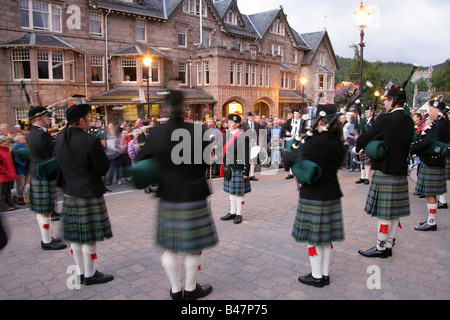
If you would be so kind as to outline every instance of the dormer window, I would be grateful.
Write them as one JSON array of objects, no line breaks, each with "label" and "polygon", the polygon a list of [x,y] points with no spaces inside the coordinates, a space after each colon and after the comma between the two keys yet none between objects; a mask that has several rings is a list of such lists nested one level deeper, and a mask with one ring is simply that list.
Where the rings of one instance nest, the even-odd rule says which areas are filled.
[{"label": "dormer window", "polygon": [[237,15],[234,11],[230,10],[229,10],[225,17],[225,22],[235,25],[239,24],[238,23],[238,17]]},{"label": "dormer window", "polygon": [[278,19],[274,21],[271,27],[270,32],[276,34],[284,36],[285,34],[285,30],[284,23],[279,19]]},{"label": "dormer window", "polygon": [[[184,0],[183,7],[183,11],[187,13],[190,13],[198,15],[200,14],[200,0]],[[203,0],[201,8],[202,16],[206,17],[207,16],[205,0],[204,2]]]}]

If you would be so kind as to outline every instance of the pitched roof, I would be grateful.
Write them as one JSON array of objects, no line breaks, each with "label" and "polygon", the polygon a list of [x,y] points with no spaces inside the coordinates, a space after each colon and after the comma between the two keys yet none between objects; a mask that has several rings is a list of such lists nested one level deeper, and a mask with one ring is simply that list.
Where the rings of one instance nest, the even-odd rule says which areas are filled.
[{"label": "pitched roof", "polygon": [[0,47],[40,47],[59,48],[68,49],[79,52],[83,52],[76,48],[65,41],[61,39],[54,35],[50,34],[28,33],[23,36],[0,44]]},{"label": "pitched roof", "polygon": [[274,20],[278,15],[280,11],[280,9],[276,9],[276,10],[269,11],[250,15],[248,16],[257,30],[258,30],[259,34],[263,37],[269,29],[272,24]]},{"label": "pitched roof", "polygon": [[327,30],[322,31],[309,33],[301,34],[301,36],[311,49],[310,51],[305,53],[301,62],[301,65],[307,65],[311,63],[319,47],[323,40],[329,41],[330,45],[331,55],[335,64],[337,69],[339,69],[339,65],[328,35]]},{"label": "pitched roof", "polygon": [[131,45],[120,49],[110,53],[111,56],[115,56],[140,55],[151,55],[166,58],[170,60],[170,57],[166,54],[159,50],[151,46],[149,46],[145,44],[133,44]]}]

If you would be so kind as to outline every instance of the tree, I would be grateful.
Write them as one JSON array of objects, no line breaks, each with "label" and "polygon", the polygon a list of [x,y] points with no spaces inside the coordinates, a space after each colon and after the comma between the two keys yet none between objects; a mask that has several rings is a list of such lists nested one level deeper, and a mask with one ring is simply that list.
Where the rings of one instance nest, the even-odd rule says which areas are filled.
[{"label": "tree", "polygon": [[450,59],[444,63],[444,68],[441,70],[434,72],[432,78],[432,85],[435,91],[440,92],[450,92]]}]

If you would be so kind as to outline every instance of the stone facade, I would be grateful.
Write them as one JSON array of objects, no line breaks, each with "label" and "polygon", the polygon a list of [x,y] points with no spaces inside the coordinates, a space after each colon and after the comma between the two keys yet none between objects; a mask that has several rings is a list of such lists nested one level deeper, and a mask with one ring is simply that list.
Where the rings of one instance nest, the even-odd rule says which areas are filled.
[{"label": "stone facade", "polygon": [[[160,117],[161,96],[157,93],[164,90],[171,80],[181,78],[180,89],[186,91],[186,101],[191,109],[191,117],[198,119],[202,117],[201,111],[209,109],[218,119],[230,112],[230,102],[237,112],[244,115],[249,111],[268,116],[284,117],[283,108],[299,108],[315,103],[319,91],[326,93],[322,102],[333,102],[334,73],[338,66],[328,34],[324,31],[302,35],[291,28],[282,7],[275,10],[249,16],[241,13],[235,0],[203,0],[201,22],[199,0],[153,0],[149,1],[131,0],[83,0],[61,1],[7,0],[3,6],[6,13],[0,21],[0,89],[0,123],[15,124],[26,118],[25,114],[29,104],[21,87],[22,82],[33,104],[61,106],[72,102],[72,95],[83,95],[104,123],[141,118],[147,112]],[[147,90],[147,68],[143,63],[143,57],[152,56],[152,66]],[[306,85],[299,84],[302,77],[307,79]],[[150,104],[146,104],[148,91]]]}]

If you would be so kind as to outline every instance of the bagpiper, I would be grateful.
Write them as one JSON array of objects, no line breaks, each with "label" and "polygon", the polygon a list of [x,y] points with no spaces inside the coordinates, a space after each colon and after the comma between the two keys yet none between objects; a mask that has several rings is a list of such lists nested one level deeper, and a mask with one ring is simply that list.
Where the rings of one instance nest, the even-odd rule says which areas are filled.
[{"label": "bagpiper", "polygon": [[[148,139],[141,148],[136,159],[137,163],[145,159],[154,159],[159,172],[158,183],[159,187],[156,196],[160,198],[158,211],[156,243],[165,250],[161,258],[162,265],[169,279],[171,286],[169,293],[173,300],[192,300],[204,297],[210,294],[214,288],[208,284],[201,285],[196,281],[198,273],[201,268],[202,250],[215,246],[218,242],[218,236],[207,199],[211,192],[206,181],[205,173],[210,163],[203,158],[203,153],[209,145],[209,141],[194,141],[196,136],[195,130],[202,130],[199,125],[185,122],[185,114],[182,91],[171,90],[166,99],[166,104],[170,107],[171,117],[167,124],[150,128]],[[185,285],[183,290],[181,284],[180,263],[179,258],[180,253],[185,253]],[[177,141],[174,137],[179,137],[183,142]],[[197,161],[198,155],[202,161]],[[181,151],[180,146],[186,147]],[[202,147],[197,150],[196,145]],[[186,145],[185,141],[192,142]]]},{"label": "bagpiper", "polygon": [[378,159],[372,159],[372,168],[374,172],[365,207],[366,213],[377,218],[377,241],[376,245],[366,250],[357,251],[363,256],[385,258],[392,255],[392,247],[394,246],[396,233],[400,224],[400,217],[410,216],[410,209],[408,183],[407,177],[410,146],[414,133],[414,124],[412,119],[405,113],[404,104],[406,100],[406,95],[402,87],[390,85],[386,90],[384,104],[386,113],[378,116],[371,127],[364,133],[359,136],[356,142],[356,150],[361,152],[371,141],[383,141],[386,146],[386,154]]},{"label": "bagpiper", "polygon": [[[437,231],[437,219],[436,217],[438,204],[437,201],[437,196],[447,193],[447,182],[445,174],[446,160],[445,156],[448,132],[447,122],[444,118],[446,111],[446,107],[445,103],[436,101],[430,101],[429,111],[428,112],[431,123],[427,124],[421,134],[420,139],[411,144],[411,152],[419,155],[422,162],[418,172],[418,178],[415,191],[418,195],[425,196],[427,202],[428,216],[427,221],[420,223],[421,224],[413,229],[418,231]],[[433,152],[440,146],[435,144],[441,142],[444,146],[442,152]],[[429,152],[431,146],[432,152]]]},{"label": "bagpiper", "polygon": [[63,223],[64,239],[71,243],[71,249],[77,268],[77,273],[80,283],[87,285],[106,283],[114,279],[112,275],[104,274],[95,269],[95,261],[97,257],[97,242],[112,238],[112,231],[105,201],[103,195],[106,191],[102,178],[107,172],[109,168],[109,161],[99,139],[94,135],[87,133],[90,124],[91,108],[88,104],[78,104],[67,109],[66,114],[67,123],[64,131],[57,137],[55,151],[59,164],[60,170],[57,180],[57,185],[62,188],[64,195],[62,210],[64,219]]},{"label": "bagpiper", "polygon": [[28,114],[31,125],[28,140],[29,150],[30,148],[29,159],[30,187],[30,198],[31,210],[37,213],[37,219],[41,235],[41,246],[43,250],[61,250],[68,246],[62,242],[60,238],[53,238],[51,235],[51,229],[52,213],[54,209],[56,197],[56,189],[54,181],[41,179],[38,175],[37,169],[39,162],[52,158],[54,149],[54,144],[49,130],[51,123],[51,116],[46,107],[40,106],[31,108]]},{"label": "bagpiper", "polygon": [[[355,182],[357,184],[363,184],[367,185],[370,184],[369,176],[370,176],[371,165],[370,160],[364,152],[360,153],[361,166],[360,179]],[[369,105],[365,109],[365,117],[361,119],[361,121],[358,127],[358,135],[365,133],[370,127],[374,121],[374,112],[373,107]]]},{"label": "bagpiper", "polygon": [[301,150],[289,152],[284,158],[286,168],[293,167],[298,160],[298,153],[301,152],[302,161],[311,161],[321,168],[322,173],[317,180],[304,183],[303,181],[300,189],[299,200],[295,219],[291,235],[298,242],[306,242],[308,247],[308,254],[312,271],[308,275],[297,278],[301,283],[317,287],[323,287],[330,283],[329,268],[332,246],[332,242],[344,241],[344,231],[342,215],[341,197],[343,196],[337,176],[337,172],[345,157],[346,151],[341,137],[342,127],[340,122],[336,121],[327,129],[327,125],[332,122],[331,117],[337,113],[335,105],[317,105],[317,115],[323,111],[328,116],[319,120],[316,133],[306,139]]}]

